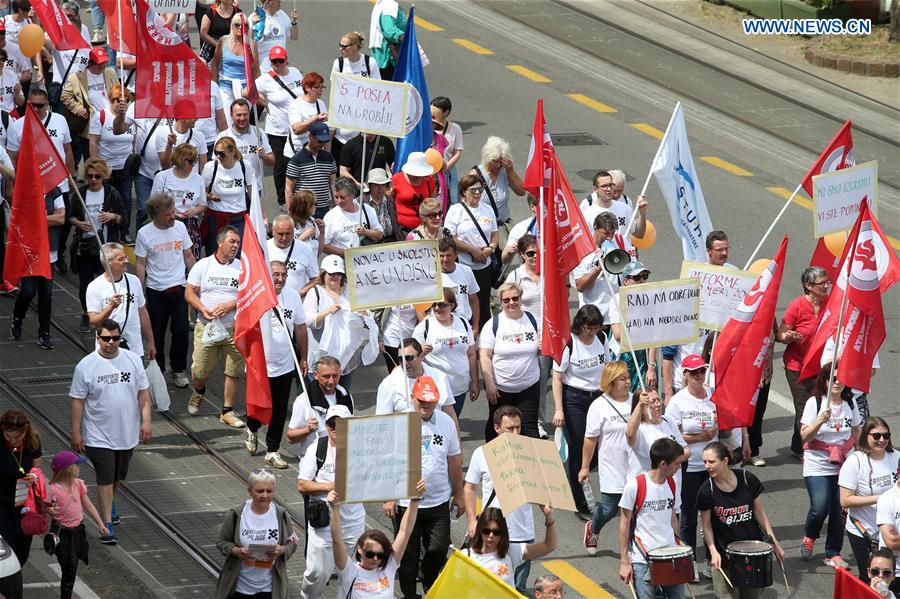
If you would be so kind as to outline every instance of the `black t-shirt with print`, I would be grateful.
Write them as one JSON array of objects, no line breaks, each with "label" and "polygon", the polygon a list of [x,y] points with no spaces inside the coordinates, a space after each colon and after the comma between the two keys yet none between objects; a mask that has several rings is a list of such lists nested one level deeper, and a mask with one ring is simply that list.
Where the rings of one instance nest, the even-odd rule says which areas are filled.
[{"label": "black t-shirt with print", "polygon": [[[30,471],[34,464],[34,460],[43,456],[40,447],[35,451],[24,448],[22,452],[12,450],[3,442],[0,451],[0,505],[11,508],[15,503],[15,492],[17,480],[23,477]],[[20,465],[25,474],[20,473]]]},{"label": "black t-shirt with print", "polygon": [[763,485],[755,475],[744,470],[736,470],[737,485],[732,492],[726,493],[716,486],[711,479],[700,487],[697,500],[698,511],[711,510],[711,521],[714,534],[716,548],[724,560],[728,558],[724,549],[731,543],[736,541],[757,540],[762,539],[762,532],[754,517],[753,503],[763,490]]}]

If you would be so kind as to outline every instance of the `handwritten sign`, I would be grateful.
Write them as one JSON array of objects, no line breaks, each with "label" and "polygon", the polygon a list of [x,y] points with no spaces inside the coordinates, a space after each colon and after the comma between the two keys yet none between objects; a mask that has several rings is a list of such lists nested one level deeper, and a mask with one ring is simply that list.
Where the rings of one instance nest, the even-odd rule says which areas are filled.
[{"label": "handwritten sign", "polygon": [[379,502],[416,497],[416,486],[421,477],[421,416],[414,412],[337,420],[337,433],[335,487],[343,503]]},{"label": "handwritten sign", "polygon": [[195,13],[196,9],[197,0],[150,0],[149,4],[152,9],[158,13],[162,14],[169,13],[180,13],[191,14]]},{"label": "handwritten sign", "polygon": [[833,233],[850,230],[857,218],[861,201],[866,198],[870,209],[877,217],[877,190],[878,168],[877,161],[871,161],[852,167],[819,175],[813,177],[814,221],[814,233],[817,238]]},{"label": "handwritten sign", "polygon": [[442,274],[439,264],[438,242],[434,240],[419,240],[366,246],[345,250],[345,262],[352,310],[376,308],[398,305],[425,303],[429,304],[443,298]]},{"label": "handwritten sign", "polygon": [[551,504],[555,507],[571,511],[576,510],[567,476],[554,443],[549,440],[534,439],[520,435],[505,433],[486,445],[484,451],[487,466],[502,509],[507,514],[527,503],[534,503],[540,505]]},{"label": "handwritten sign", "polygon": [[[627,325],[629,338],[634,349],[641,349],[671,345],[677,345],[697,341],[699,334],[700,281],[696,278],[689,278],[620,287],[620,300],[621,321]],[[621,342],[623,352],[630,349],[623,334]]]},{"label": "handwritten sign", "polygon": [[406,133],[407,110],[410,86],[406,83],[380,80],[342,73],[332,72],[331,79],[332,93],[329,100],[329,126],[391,137],[403,137]]},{"label": "handwritten sign", "polygon": [[715,331],[722,331],[735,307],[740,303],[757,280],[758,275],[747,271],[708,264],[686,261],[682,263],[681,274],[681,279],[696,278],[700,279],[700,294],[699,327]]}]

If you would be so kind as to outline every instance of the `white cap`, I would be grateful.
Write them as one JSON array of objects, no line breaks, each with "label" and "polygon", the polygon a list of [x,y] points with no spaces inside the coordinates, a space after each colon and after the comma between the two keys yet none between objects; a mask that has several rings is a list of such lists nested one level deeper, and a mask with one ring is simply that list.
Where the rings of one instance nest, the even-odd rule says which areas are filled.
[{"label": "white cap", "polygon": [[336,417],[341,418],[351,418],[352,415],[349,409],[345,406],[340,404],[335,404],[337,405],[330,406],[327,411],[325,417],[325,421],[328,422],[332,418]]},{"label": "white cap", "polygon": [[345,273],[345,268],[343,259],[336,255],[328,255],[323,258],[321,264],[321,270],[329,274],[340,273]]}]

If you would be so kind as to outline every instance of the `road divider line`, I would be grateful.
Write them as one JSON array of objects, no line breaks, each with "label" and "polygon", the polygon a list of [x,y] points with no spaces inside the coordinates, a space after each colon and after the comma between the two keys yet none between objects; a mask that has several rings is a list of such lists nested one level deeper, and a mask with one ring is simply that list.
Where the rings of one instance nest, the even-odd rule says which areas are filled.
[{"label": "road divider line", "polygon": [[453,42],[462,47],[478,55],[493,55],[494,52],[469,40],[462,38],[453,38]]},{"label": "road divider line", "polygon": [[617,113],[616,109],[583,94],[577,93],[568,94],[568,97],[579,103],[602,113]]},{"label": "road divider line", "polygon": [[702,156],[701,159],[710,164],[737,176],[748,177],[753,176],[752,173],[734,164],[713,156]]},{"label": "road divider line", "polygon": [[435,32],[439,32],[444,31],[444,28],[422,18],[417,15],[415,18],[415,25],[419,26],[428,31]]},{"label": "road divider line", "polygon": [[551,560],[542,563],[541,565],[564,581],[569,586],[575,590],[580,596],[593,599],[614,599],[614,596],[601,587],[588,577],[567,562],[560,560]]},{"label": "road divider line", "polygon": [[536,83],[548,83],[552,80],[530,69],[521,65],[507,65],[506,68]]},{"label": "road divider line", "polygon": [[664,132],[648,124],[644,123],[631,123],[630,126],[645,134],[660,140],[664,137]]}]

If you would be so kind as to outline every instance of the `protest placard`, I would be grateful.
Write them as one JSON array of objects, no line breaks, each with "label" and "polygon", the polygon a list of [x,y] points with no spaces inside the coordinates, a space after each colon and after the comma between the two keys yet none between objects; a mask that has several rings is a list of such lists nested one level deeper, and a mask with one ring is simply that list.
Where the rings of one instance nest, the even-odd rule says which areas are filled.
[{"label": "protest placard", "polygon": [[381,80],[343,73],[332,72],[331,79],[332,92],[329,101],[329,126],[333,128],[342,128],[391,137],[403,137],[406,133],[407,106],[410,86],[406,83]]},{"label": "protest placard", "polygon": [[486,445],[484,449],[485,460],[502,510],[508,514],[522,505],[528,503],[543,505],[550,503],[555,507],[571,511],[576,510],[568,479],[558,452],[553,442],[508,433],[504,433]]},{"label": "protest placard", "polygon": [[688,343],[698,340],[699,333],[700,280],[696,278],[665,281],[621,287],[619,296],[621,320],[628,328],[628,337],[631,343],[629,347],[624,334],[621,340],[622,351]]},{"label": "protest placard", "polygon": [[757,274],[742,270],[702,263],[683,261],[681,271],[681,279],[698,278],[700,283],[699,327],[721,332],[735,307],[741,302],[758,278]]},{"label": "protest placard", "polygon": [[418,240],[365,246],[345,250],[344,257],[352,310],[366,309],[408,304],[429,303],[443,299],[442,273],[439,264],[438,242],[434,240]]},{"label": "protest placard", "polygon": [[850,230],[856,221],[862,199],[866,199],[873,214],[877,215],[877,190],[878,168],[877,161],[871,161],[856,166],[815,176],[813,178],[814,220],[814,233],[817,238],[833,233]]},{"label": "protest placard", "polygon": [[417,497],[416,486],[421,477],[421,416],[416,412],[337,419],[337,435],[335,481],[335,488],[343,503],[379,502]]},{"label": "protest placard", "polygon": [[197,0],[149,0],[149,4],[152,9],[158,13],[162,14],[167,13],[195,13],[196,9]]}]

